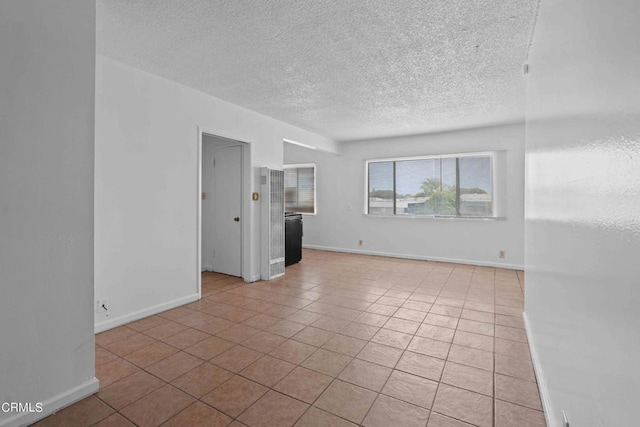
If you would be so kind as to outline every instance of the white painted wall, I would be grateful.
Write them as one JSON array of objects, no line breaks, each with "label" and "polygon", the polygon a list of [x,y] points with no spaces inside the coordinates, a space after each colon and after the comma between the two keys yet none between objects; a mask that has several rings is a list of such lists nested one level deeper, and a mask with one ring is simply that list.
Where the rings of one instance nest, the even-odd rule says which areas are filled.
[{"label": "white painted wall", "polygon": [[[336,250],[426,259],[521,268],[523,264],[523,252],[524,124],[424,135],[343,143],[342,155],[338,156],[285,144],[285,164],[316,162],[317,180],[317,216],[304,215],[304,246]],[[506,150],[506,173],[503,177],[505,194],[504,220],[441,219],[427,218],[417,219],[364,216],[365,190],[365,161],[369,159],[437,154]],[[506,259],[500,259],[497,255],[500,250],[506,250]],[[363,246],[358,246],[358,240],[364,240]]]},{"label": "white painted wall", "polygon": [[[332,151],[337,150],[337,144],[328,139],[217,99],[183,86],[98,55],[96,77],[95,265],[96,299],[108,298],[110,303],[109,317],[96,314],[96,330],[100,331],[189,301],[197,298],[198,259],[197,250],[198,168],[198,125],[207,132],[251,143],[254,191],[259,191],[259,166],[281,167],[283,162],[282,139],[287,138]],[[251,260],[252,277],[259,277],[259,202],[252,202],[250,219],[253,226]]]},{"label": "white painted wall", "polygon": [[11,413],[0,411],[0,426],[26,425],[97,390],[98,385],[94,372],[93,295],[93,185],[95,45],[95,2],[79,0],[52,1],[26,0],[3,0],[0,4],[0,335],[0,402],[44,403],[43,412]]},{"label": "white painted wall", "polygon": [[605,2],[594,0],[567,0],[562,2],[542,1],[531,48],[527,98],[527,122],[526,259],[526,320],[543,399],[550,426],[561,426],[562,410],[566,411],[572,426],[638,426],[638,402],[640,391],[640,254],[640,47],[640,9],[636,0]]}]

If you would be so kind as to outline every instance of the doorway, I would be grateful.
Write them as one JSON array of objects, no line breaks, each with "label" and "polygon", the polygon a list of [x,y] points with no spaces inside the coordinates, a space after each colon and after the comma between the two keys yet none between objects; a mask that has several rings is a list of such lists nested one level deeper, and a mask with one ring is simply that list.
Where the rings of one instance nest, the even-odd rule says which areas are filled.
[{"label": "doorway", "polygon": [[[199,144],[199,165],[198,184],[199,188],[198,231],[198,273],[209,271],[245,278],[249,282],[249,257],[250,213],[246,195],[250,188],[250,144],[240,141],[200,131]],[[201,292],[201,285],[199,280],[198,292]]]}]

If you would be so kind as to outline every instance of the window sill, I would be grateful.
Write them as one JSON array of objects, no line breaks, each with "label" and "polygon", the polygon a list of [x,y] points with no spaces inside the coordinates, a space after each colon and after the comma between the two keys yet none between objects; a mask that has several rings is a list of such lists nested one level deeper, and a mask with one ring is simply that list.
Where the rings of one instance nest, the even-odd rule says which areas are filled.
[{"label": "window sill", "polygon": [[461,220],[465,221],[469,220],[492,221],[502,221],[507,220],[507,217],[477,217],[449,216],[427,215],[380,215],[362,214],[366,217],[373,218],[391,218],[398,219],[421,220]]}]

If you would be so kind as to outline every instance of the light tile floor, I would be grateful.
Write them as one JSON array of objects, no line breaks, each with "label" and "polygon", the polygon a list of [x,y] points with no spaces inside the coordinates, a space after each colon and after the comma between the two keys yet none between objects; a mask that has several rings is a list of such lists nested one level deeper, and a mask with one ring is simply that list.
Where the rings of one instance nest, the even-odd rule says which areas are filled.
[{"label": "light tile floor", "polygon": [[522,319],[524,274],[513,270],[304,250],[302,263],[286,268],[286,278],[247,285],[237,278],[211,273],[203,273],[203,299],[96,335],[96,374],[102,387],[99,392],[37,423],[41,426],[158,426],[353,426],[406,426],[455,427],[470,426],[523,427],[545,425]]}]

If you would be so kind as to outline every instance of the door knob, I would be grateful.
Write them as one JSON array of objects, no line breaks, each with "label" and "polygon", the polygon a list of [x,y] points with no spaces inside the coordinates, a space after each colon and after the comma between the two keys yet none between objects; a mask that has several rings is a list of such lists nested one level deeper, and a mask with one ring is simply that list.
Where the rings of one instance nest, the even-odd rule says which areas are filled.
[{"label": "door knob", "polygon": [[240,218],[239,217],[235,217],[232,219],[236,222],[239,222]]}]

